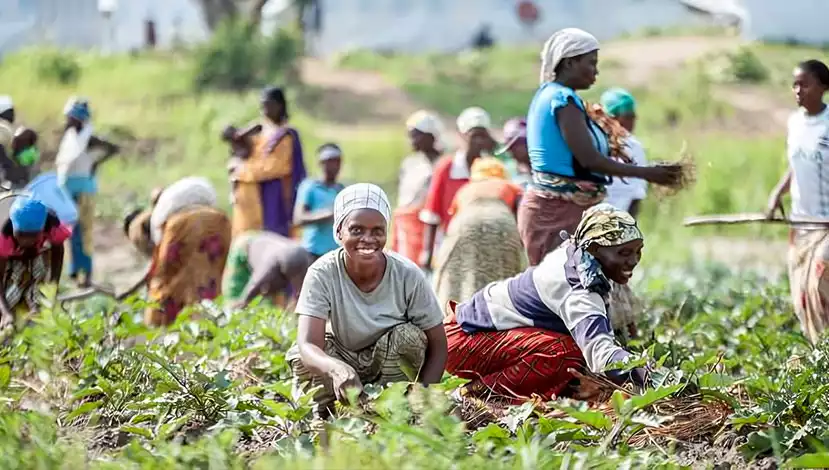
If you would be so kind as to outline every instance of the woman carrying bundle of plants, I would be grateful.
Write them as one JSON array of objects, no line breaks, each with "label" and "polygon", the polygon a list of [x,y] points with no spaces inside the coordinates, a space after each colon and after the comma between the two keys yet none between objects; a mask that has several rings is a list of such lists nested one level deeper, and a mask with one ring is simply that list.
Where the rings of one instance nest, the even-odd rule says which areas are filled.
[{"label": "woman carrying bundle of plants", "polygon": [[681,179],[683,168],[679,165],[664,165],[645,167],[630,164],[617,142],[620,136],[609,133],[591,116],[591,112],[576,92],[589,89],[596,80],[599,44],[595,37],[585,31],[575,28],[568,28],[556,32],[546,42],[541,54],[542,59],[540,85],[529,107],[527,122],[527,141],[532,171],[532,181],[523,198],[518,215],[518,225],[531,265],[538,265],[547,253],[554,250],[561,242],[557,234],[562,230],[573,231],[578,223],[584,210],[603,201],[611,176],[637,178],[660,184],[675,186]]},{"label": "woman carrying bundle of plants", "polygon": [[573,374],[569,370],[585,366],[594,373],[604,373],[612,380],[621,383],[629,380],[640,385],[645,384],[645,369],[635,369],[631,372],[605,371],[606,366],[628,359],[629,355],[616,341],[609,316],[612,283],[627,284],[639,262],[643,245],[643,236],[634,219],[627,213],[607,204],[600,204],[586,210],[573,235],[560,234],[565,241],[540,264],[512,278],[490,284],[478,292],[467,302],[460,304],[450,301],[445,322],[449,354],[446,371],[473,381],[461,388],[461,394],[480,395],[493,394],[518,402],[538,395],[546,400],[572,393]]},{"label": "woman carrying bundle of plants", "polygon": [[[829,220],[829,179],[824,167],[829,155],[829,109],[822,99],[829,88],[829,69],[824,63],[817,60],[809,60],[798,65],[794,70],[793,89],[799,110],[792,114],[788,122],[788,169],[770,196],[767,215],[771,218],[778,209],[782,210],[781,198],[786,192],[792,195],[792,217],[805,217]],[[804,334],[812,343],[816,343],[824,330],[829,326],[829,272],[826,268],[829,257],[829,229],[818,227],[793,229],[790,234],[789,271],[792,299]]]},{"label": "woman carrying bundle of plants", "polygon": [[341,248],[324,255],[309,268],[296,307],[299,316],[297,342],[287,354],[297,386],[310,382],[312,386],[322,386],[315,396],[319,414],[324,417],[330,412],[335,400],[344,401],[349,388],[361,390],[363,384],[417,381],[425,385],[440,382],[446,359],[446,342],[440,306],[422,271],[411,261],[398,254],[384,251],[391,212],[389,201],[382,189],[372,184],[361,183],[347,187],[336,198],[334,209],[334,225],[335,237]]}]

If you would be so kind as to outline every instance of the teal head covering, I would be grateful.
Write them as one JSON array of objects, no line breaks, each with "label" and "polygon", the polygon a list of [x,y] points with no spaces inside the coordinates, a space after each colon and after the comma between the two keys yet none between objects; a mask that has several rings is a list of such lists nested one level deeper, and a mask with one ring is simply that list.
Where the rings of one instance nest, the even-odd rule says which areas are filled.
[{"label": "teal head covering", "polygon": [[27,233],[32,233],[41,232],[45,226],[48,214],[48,209],[42,202],[27,196],[18,196],[11,207],[9,217],[11,221],[14,232]]},{"label": "teal head covering", "polygon": [[636,103],[634,98],[627,90],[620,88],[613,88],[604,92],[600,99],[601,104],[607,114],[613,117],[616,117],[635,113]]}]

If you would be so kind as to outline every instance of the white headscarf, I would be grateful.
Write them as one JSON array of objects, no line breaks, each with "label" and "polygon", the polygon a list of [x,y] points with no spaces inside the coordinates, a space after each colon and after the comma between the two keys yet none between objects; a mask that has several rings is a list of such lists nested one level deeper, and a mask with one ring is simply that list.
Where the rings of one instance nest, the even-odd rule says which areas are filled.
[{"label": "white headscarf", "polygon": [[385,192],[378,186],[368,183],[359,183],[347,187],[340,192],[335,199],[334,208],[334,237],[338,244],[342,244],[338,234],[339,230],[348,215],[355,210],[366,209],[372,209],[381,213],[385,220],[388,227],[391,217],[391,210],[389,201]]},{"label": "white headscarf", "polygon": [[435,143],[435,149],[439,151],[445,150],[445,143],[443,140],[444,128],[440,119],[435,114],[425,110],[419,110],[411,115],[406,122],[406,126],[408,130],[417,130],[423,133],[432,135]]},{"label": "white headscarf", "polygon": [[173,215],[188,209],[199,206],[217,207],[217,194],[211,183],[206,178],[193,176],[183,178],[164,188],[159,197],[151,214],[150,223],[152,240],[156,245],[161,242],[163,225]]},{"label": "white headscarf", "polygon": [[480,127],[489,130],[491,127],[491,119],[489,114],[483,109],[479,107],[470,107],[462,111],[458,117],[456,123],[459,132],[462,134],[468,133],[471,129]]},{"label": "white headscarf", "polygon": [[540,79],[541,83],[549,82],[555,80],[555,69],[563,59],[574,57],[589,53],[598,50],[600,46],[598,40],[591,34],[583,30],[576,28],[565,28],[552,34],[545,44],[540,55],[542,61]]}]

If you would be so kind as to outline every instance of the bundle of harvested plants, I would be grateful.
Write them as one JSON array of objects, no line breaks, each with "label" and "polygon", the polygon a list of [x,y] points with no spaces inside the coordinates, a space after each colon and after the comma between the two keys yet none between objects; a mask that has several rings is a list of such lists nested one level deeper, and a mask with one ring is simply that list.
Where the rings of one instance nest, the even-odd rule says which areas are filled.
[{"label": "bundle of harvested plants", "polygon": [[654,185],[652,192],[657,198],[664,198],[674,196],[682,190],[692,187],[696,180],[697,175],[695,157],[688,151],[687,142],[683,142],[677,160],[673,161],[655,161],[654,165],[658,166],[663,165],[679,165],[681,168],[681,176],[678,184],[671,186]]}]

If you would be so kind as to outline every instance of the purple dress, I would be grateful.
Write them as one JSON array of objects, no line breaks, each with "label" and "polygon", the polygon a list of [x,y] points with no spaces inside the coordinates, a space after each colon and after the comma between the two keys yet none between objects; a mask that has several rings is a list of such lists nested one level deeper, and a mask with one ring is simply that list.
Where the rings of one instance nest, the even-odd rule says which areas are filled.
[{"label": "purple dress", "polygon": [[[261,196],[261,202],[263,213],[263,230],[280,234],[286,237],[290,237],[290,230],[292,226],[292,218],[298,186],[307,176],[304,164],[301,142],[297,131],[291,128],[283,127],[276,131],[270,139],[268,146],[269,152],[273,150],[287,134],[291,135],[293,145],[292,154],[292,169],[290,180],[284,178],[264,182],[260,184]],[[288,196],[284,184],[290,184],[290,200],[286,200]]]}]

